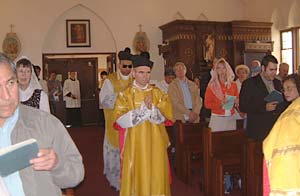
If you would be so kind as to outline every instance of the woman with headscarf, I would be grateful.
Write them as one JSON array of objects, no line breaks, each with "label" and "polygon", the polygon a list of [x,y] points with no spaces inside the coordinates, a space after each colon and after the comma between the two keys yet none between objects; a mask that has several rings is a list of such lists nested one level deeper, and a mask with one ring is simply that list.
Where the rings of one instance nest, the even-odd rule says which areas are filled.
[{"label": "woman with headscarf", "polygon": [[238,94],[238,89],[236,83],[232,80],[234,80],[234,74],[230,66],[224,58],[220,58],[216,63],[216,64],[211,71],[211,76],[212,76],[205,93],[205,107],[211,110],[211,116],[209,126],[213,131],[218,131],[235,130],[236,128],[235,107],[237,107],[239,92]]},{"label": "woman with headscarf", "polygon": [[18,60],[16,64],[17,74],[19,85],[19,95],[20,101],[22,104],[30,106],[39,109],[43,110],[50,113],[49,103],[47,94],[43,91],[41,86],[34,72],[33,66],[32,65],[30,61],[26,58],[20,58],[22,59]]},{"label": "woman with headscarf", "polygon": [[300,195],[300,119],[300,80],[298,74],[294,74],[286,77],[283,81],[283,91],[285,99],[292,104],[280,115],[269,134],[263,142],[264,164],[264,196],[292,196]]}]

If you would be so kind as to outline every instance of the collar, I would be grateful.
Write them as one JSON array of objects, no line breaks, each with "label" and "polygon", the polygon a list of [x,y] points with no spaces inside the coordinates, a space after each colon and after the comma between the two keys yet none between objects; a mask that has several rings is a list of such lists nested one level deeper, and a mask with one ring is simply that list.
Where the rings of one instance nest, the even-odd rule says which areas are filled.
[{"label": "collar", "polygon": [[147,84],[143,87],[141,87],[136,84],[136,80],[133,81],[133,86],[139,89],[144,90],[148,88],[149,84]]},{"label": "collar", "polygon": [[264,82],[268,84],[271,83],[273,84],[273,80],[267,80],[261,73],[260,75],[261,77]]},{"label": "collar", "polygon": [[129,80],[130,76],[131,78],[131,72],[129,75],[125,76],[121,73],[119,69],[117,70],[118,76],[118,78],[124,80]]}]

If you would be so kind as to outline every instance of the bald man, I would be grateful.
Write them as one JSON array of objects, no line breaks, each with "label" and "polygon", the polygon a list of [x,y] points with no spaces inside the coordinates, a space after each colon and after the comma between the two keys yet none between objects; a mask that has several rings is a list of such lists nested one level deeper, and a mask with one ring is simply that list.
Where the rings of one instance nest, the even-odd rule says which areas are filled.
[{"label": "bald man", "polygon": [[281,81],[286,77],[287,77],[289,70],[289,64],[285,63],[281,63],[279,66],[279,72],[276,76],[276,78],[280,80]]}]

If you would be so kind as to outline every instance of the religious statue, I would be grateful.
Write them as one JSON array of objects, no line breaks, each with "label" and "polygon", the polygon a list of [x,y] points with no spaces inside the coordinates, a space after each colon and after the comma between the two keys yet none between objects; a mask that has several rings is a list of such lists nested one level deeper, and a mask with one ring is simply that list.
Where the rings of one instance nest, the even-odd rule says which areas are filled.
[{"label": "religious statue", "polygon": [[214,50],[215,42],[214,38],[212,34],[207,34],[205,37],[204,49],[205,53],[204,59],[207,61],[213,61],[214,57]]},{"label": "religious statue", "polygon": [[146,52],[148,52],[150,48],[150,42],[145,32],[142,31],[142,25],[139,25],[140,30],[135,35],[133,42],[133,49],[136,54],[140,54],[142,52],[148,51]]}]

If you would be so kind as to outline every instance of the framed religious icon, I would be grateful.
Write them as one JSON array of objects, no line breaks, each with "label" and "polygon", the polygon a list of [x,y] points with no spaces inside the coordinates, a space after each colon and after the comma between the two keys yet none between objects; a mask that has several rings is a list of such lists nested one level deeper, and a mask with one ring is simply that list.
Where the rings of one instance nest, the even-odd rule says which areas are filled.
[{"label": "framed religious icon", "polygon": [[67,42],[67,47],[90,47],[91,45],[91,41],[90,24],[90,20],[66,20],[66,24]]}]

